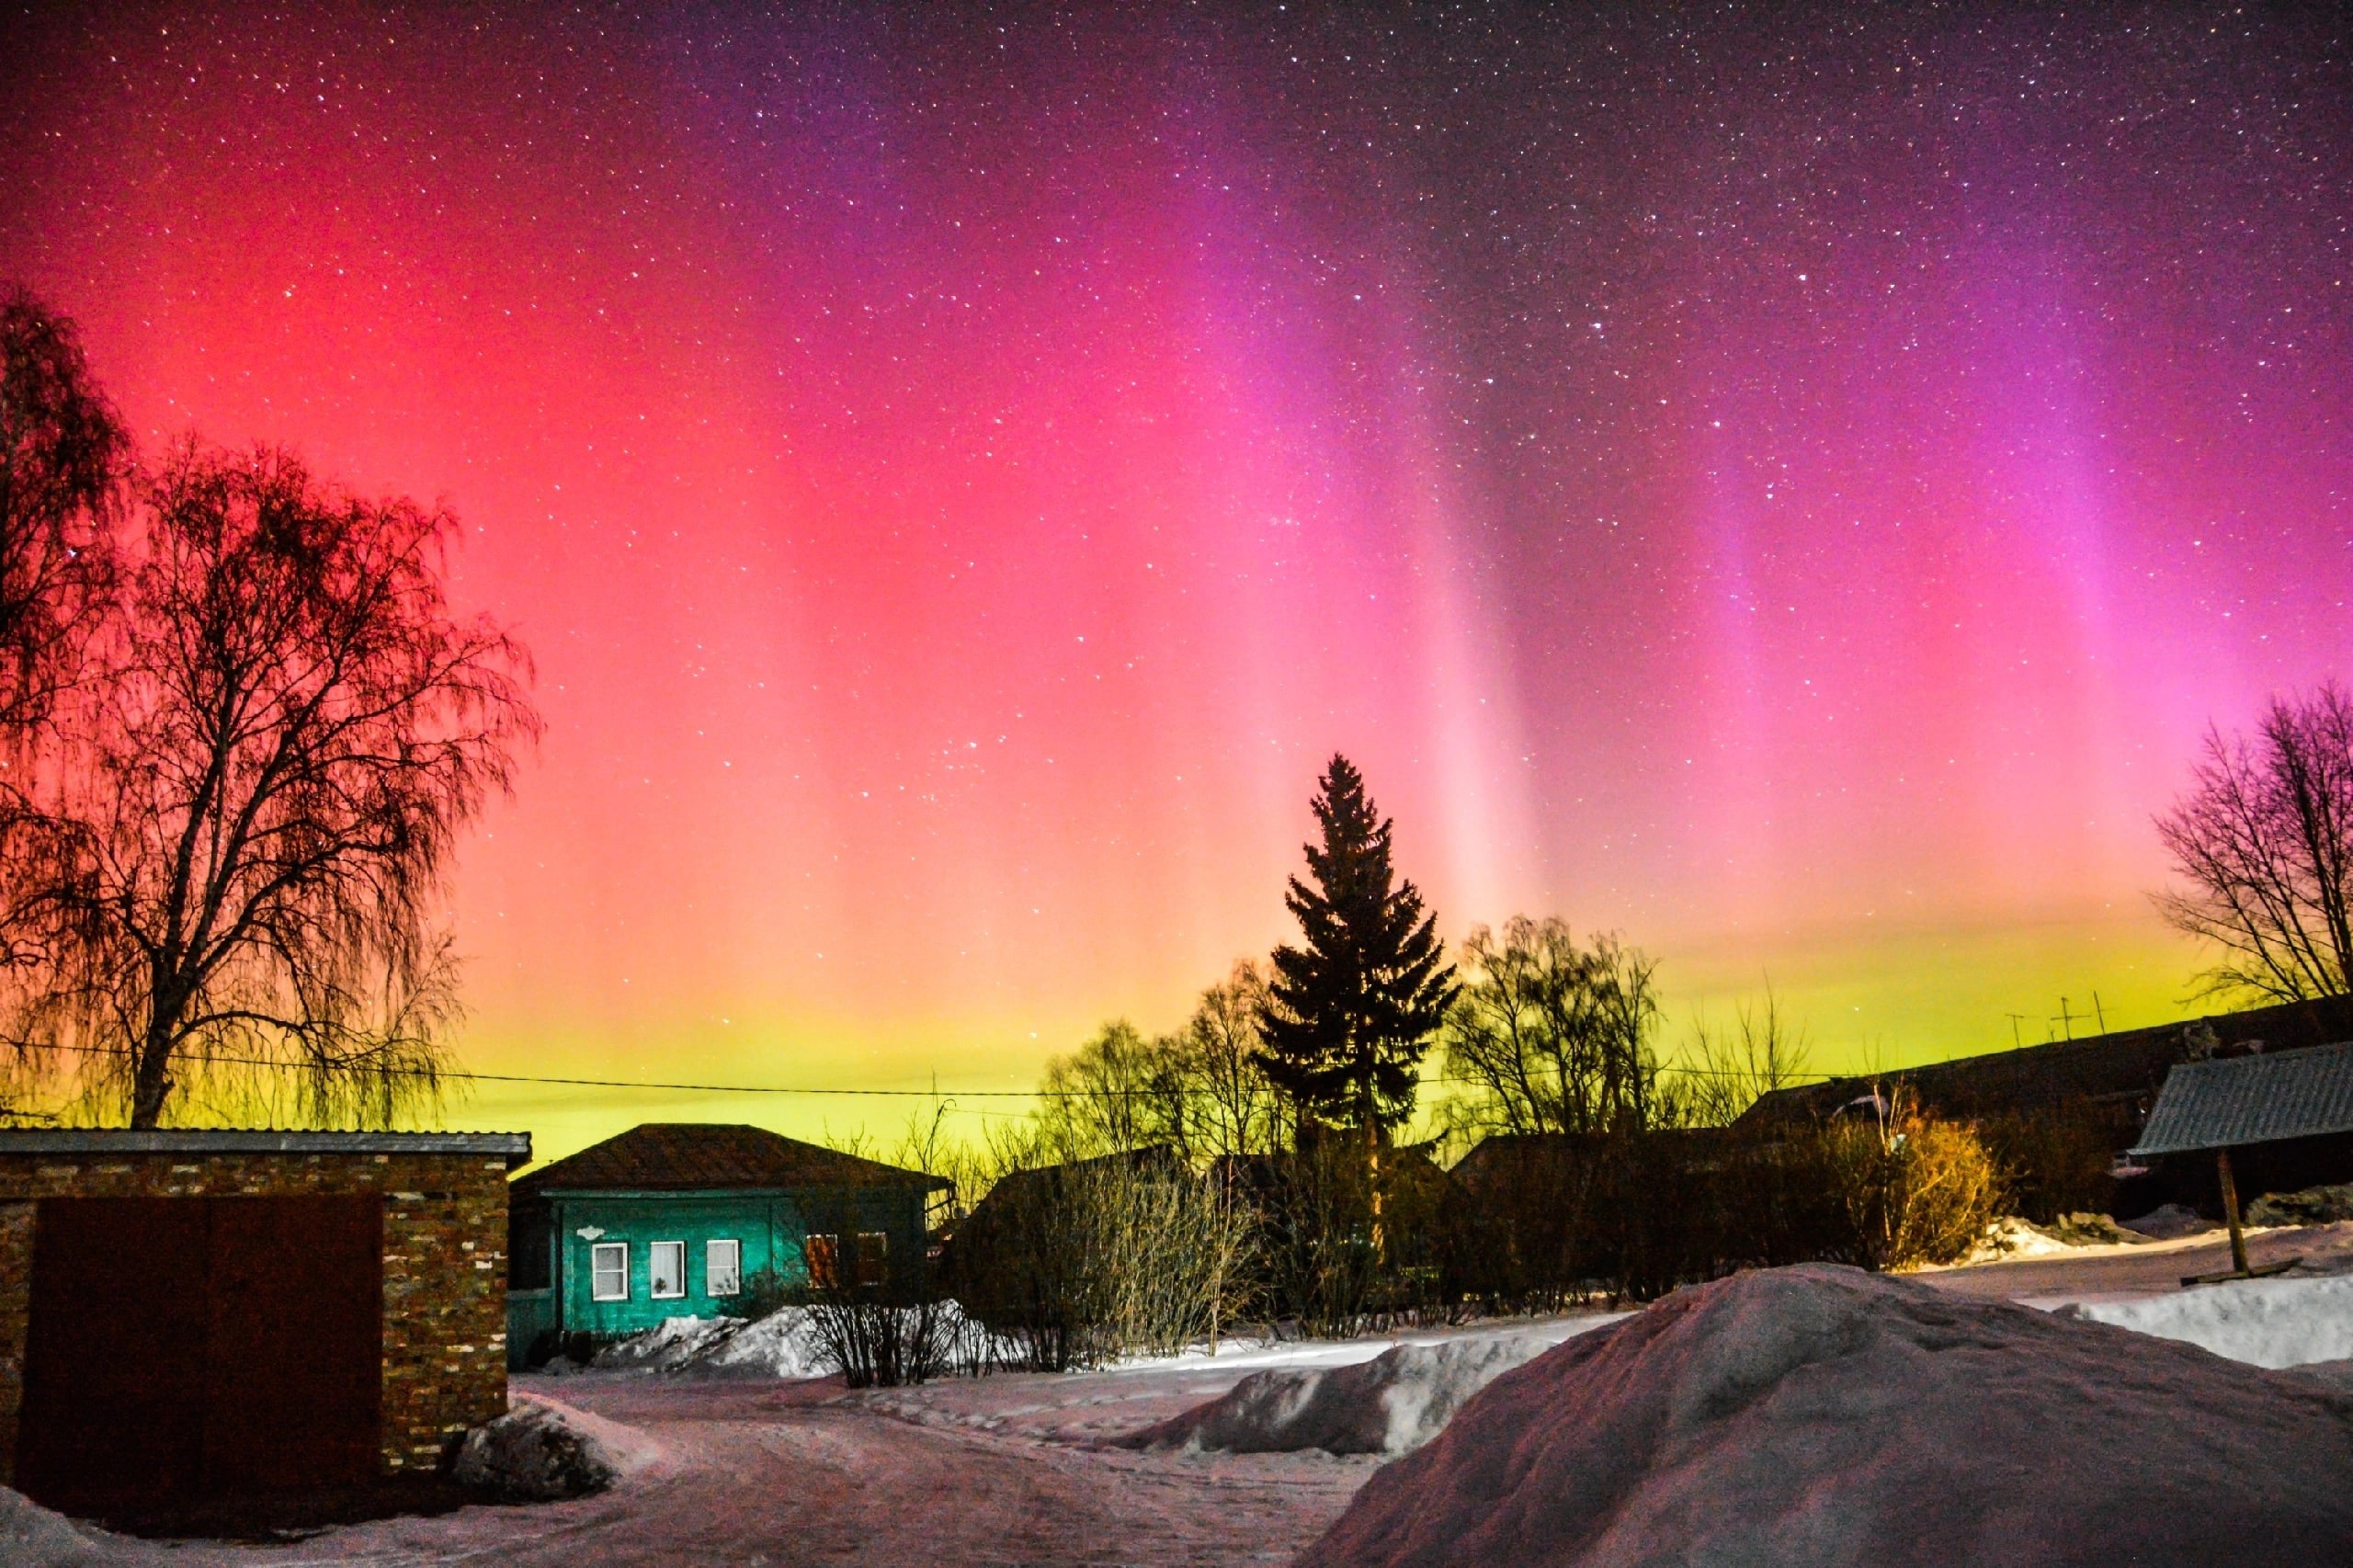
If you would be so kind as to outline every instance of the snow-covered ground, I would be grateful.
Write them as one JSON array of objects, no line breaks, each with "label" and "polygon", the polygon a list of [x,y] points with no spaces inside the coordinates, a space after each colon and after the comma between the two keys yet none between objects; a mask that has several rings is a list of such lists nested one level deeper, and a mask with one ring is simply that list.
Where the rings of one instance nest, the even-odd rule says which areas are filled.
[{"label": "snow-covered ground", "polygon": [[[1507,1335],[1568,1335],[1607,1320],[1517,1320],[1338,1343],[1246,1344],[1086,1373],[949,1380],[917,1388],[845,1393],[837,1381],[779,1378],[745,1367],[719,1379],[613,1370],[516,1379],[517,1395],[563,1403],[629,1449],[628,1472],[609,1493],[563,1503],[489,1508],[346,1528],[280,1548],[195,1543],[135,1551],[137,1560],[187,1565],[362,1563],[390,1568],[466,1562],[586,1568],[593,1564],[840,1562],[1029,1564],[1283,1562],[1325,1531],[1381,1462],[1378,1456],[1118,1449],[1112,1443],[1216,1401],[1254,1372],[1328,1370],[1368,1362],[1399,1344],[1466,1348]],[[1948,1296],[2055,1305],[2152,1302],[2149,1312],[2208,1312],[2217,1286],[2181,1291],[2180,1277],[2228,1267],[2227,1244],[2215,1233],[2172,1242],[2097,1247],[1915,1277]],[[2307,1263],[2283,1282],[2353,1270],[2353,1223],[2258,1233],[2251,1243],[2258,1262],[2300,1254]],[[740,1347],[745,1362],[792,1363],[791,1335],[781,1328]],[[672,1329],[658,1366],[707,1331]],[[2325,1309],[2343,1318],[2347,1303],[2332,1296]]]},{"label": "snow-covered ground", "polygon": [[1351,1341],[1242,1345],[1085,1373],[1003,1375],[845,1394],[837,1380],[712,1379],[613,1369],[514,1380],[517,1394],[582,1411],[600,1432],[625,1429],[631,1463],[612,1491],[567,1502],[512,1507],[473,1506],[439,1517],[391,1520],[334,1530],[288,1547],[178,1544],[154,1560],[186,1567],[358,1563],[385,1568],[462,1563],[586,1568],[593,1564],[1025,1564],[1284,1563],[1331,1524],[1381,1460],[1310,1452],[1241,1454],[1122,1450],[1104,1443],[1218,1398],[1248,1374],[1271,1369],[1334,1368],[1370,1360],[1397,1344],[1451,1345],[1503,1335],[1568,1334],[1599,1317],[1506,1322]]}]

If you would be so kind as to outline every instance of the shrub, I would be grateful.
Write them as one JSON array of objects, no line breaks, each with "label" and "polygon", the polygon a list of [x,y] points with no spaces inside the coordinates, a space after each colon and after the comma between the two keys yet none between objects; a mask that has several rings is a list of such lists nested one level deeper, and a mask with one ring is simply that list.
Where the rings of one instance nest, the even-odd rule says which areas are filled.
[{"label": "shrub", "polygon": [[1219,1176],[1197,1174],[1168,1151],[1153,1149],[1018,1171],[1002,1179],[962,1227],[949,1250],[951,1288],[967,1311],[1010,1343],[1016,1361],[1040,1371],[1093,1365],[1124,1355],[1170,1353],[1221,1334],[1245,1298],[1254,1229],[1247,1210]]},{"label": "shrub", "polygon": [[2000,1169],[1972,1127],[1928,1119],[1898,1108],[1883,1122],[1847,1121],[1830,1124],[1821,1131],[1828,1169],[1846,1210],[1858,1262],[1878,1271],[1957,1262],[1968,1254],[2003,1206],[2004,1185]]}]

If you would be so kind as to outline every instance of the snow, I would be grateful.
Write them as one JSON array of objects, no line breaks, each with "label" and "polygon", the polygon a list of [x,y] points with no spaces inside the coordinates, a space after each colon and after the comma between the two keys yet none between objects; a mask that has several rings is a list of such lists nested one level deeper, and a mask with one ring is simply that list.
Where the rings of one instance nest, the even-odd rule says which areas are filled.
[{"label": "snow", "polygon": [[583,1495],[607,1489],[619,1478],[620,1469],[597,1435],[566,1407],[551,1401],[524,1401],[499,1418],[469,1431],[455,1458],[451,1472],[460,1483],[502,1502],[542,1502]]},{"label": "snow", "polygon": [[1465,1401],[1497,1376],[1523,1363],[1579,1331],[1616,1319],[1597,1316],[1544,1329],[1460,1337],[1434,1344],[1397,1344],[1367,1360],[1340,1365],[1274,1368],[1251,1373],[1222,1398],[1124,1439],[1123,1446],[1253,1453],[1319,1449],[1335,1454],[1400,1454],[1419,1447],[1436,1435]]},{"label": "snow", "polygon": [[153,1562],[153,1554],[139,1544],[90,1527],[75,1524],[8,1488],[0,1487],[0,1562],[14,1568],[120,1568]]},{"label": "snow", "polygon": [[2043,1228],[2016,1216],[2004,1216],[1994,1221],[1967,1260],[1968,1264],[1981,1264],[2008,1258],[2037,1257],[2065,1254],[2072,1250],[2071,1244]]},{"label": "snow", "polygon": [[2353,1358],[2353,1275],[2313,1278],[2279,1278],[2215,1284],[2137,1300],[2086,1301],[2061,1306],[2060,1312],[2163,1338],[2196,1345],[2224,1358],[2259,1367],[2279,1369]]},{"label": "snow", "polygon": [[803,1307],[786,1307],[754,1323],[730,1318],[672,1317],[657,1327],[608,1347],[594,1360],[597,1369],[654,1371],[716,1377],[800,1379],[825,1376],[835,1369],[825,1357],[812,1312]]},{"label": "snow", "polygon": [[1755,1272],[1676,1293],[1624,1324],[1573,1339],[1489,1384],[1432,1443],[1376,1472],[1333,1529],[1297,1561],[1315,1565],[1801,1563],[1828,1568],[1885,1563],[2197,1564],[2287,1555],[2338,1562],[2353,1531],[2353,1405],[2313,1380],[2235,1364],[2163,1339],[2123,1340],[2112,1328],[1830,1265]]},{"label": "snow", "polygon": [[2205,1233],[2218,1229],[2216,1224],[2179,1203],[2168,1203],[2124,1224],[2126,1228],[2158,1240],[2175,1240]]}]

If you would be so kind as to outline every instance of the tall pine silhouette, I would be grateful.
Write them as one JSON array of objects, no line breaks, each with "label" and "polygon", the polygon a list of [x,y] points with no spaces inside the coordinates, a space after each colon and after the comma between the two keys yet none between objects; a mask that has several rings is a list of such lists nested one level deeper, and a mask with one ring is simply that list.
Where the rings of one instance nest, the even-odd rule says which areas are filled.
[{"label": "tall pine silhouette", "polygon": [[1280,946],[1272,956],[1275,974],[1261,1021],[1266,1073],[1293,1100],[1303,1123],[1359,1128],[1371,1147],[1413,1114],[1418,1064],[1459,990],[1414,883],[1394,881],[1391,822],[1380,818],[1356,767],[1336,754],[1311,804],[1322,829],[1322,844],[1304,846],[1312,885],[1293,877],[1285,902],[1303,929],[1303,947]]}]

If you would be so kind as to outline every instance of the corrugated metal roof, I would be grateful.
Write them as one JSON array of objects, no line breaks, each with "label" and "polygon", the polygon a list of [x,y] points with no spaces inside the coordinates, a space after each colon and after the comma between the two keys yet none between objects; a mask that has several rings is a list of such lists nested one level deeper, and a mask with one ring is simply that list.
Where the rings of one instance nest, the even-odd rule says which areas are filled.
[{"label": "corrugated metal roof", "polygon": [[2177,1065],[2169,1074],[2133,1153],[2146,1155],[2208,1150],[2353,1131],[2353,1041],[2301,1050]]},{"label": "corrugated metal roof", "polygon": [[530,1158],[530,1135],[527,1132],[390,1132],[199,1129],[134,1130],[119,1129],[0,1129],[0,1154],[102,1153],[360,1153],[483,1154],[505,1156],[522,1164]]}]

